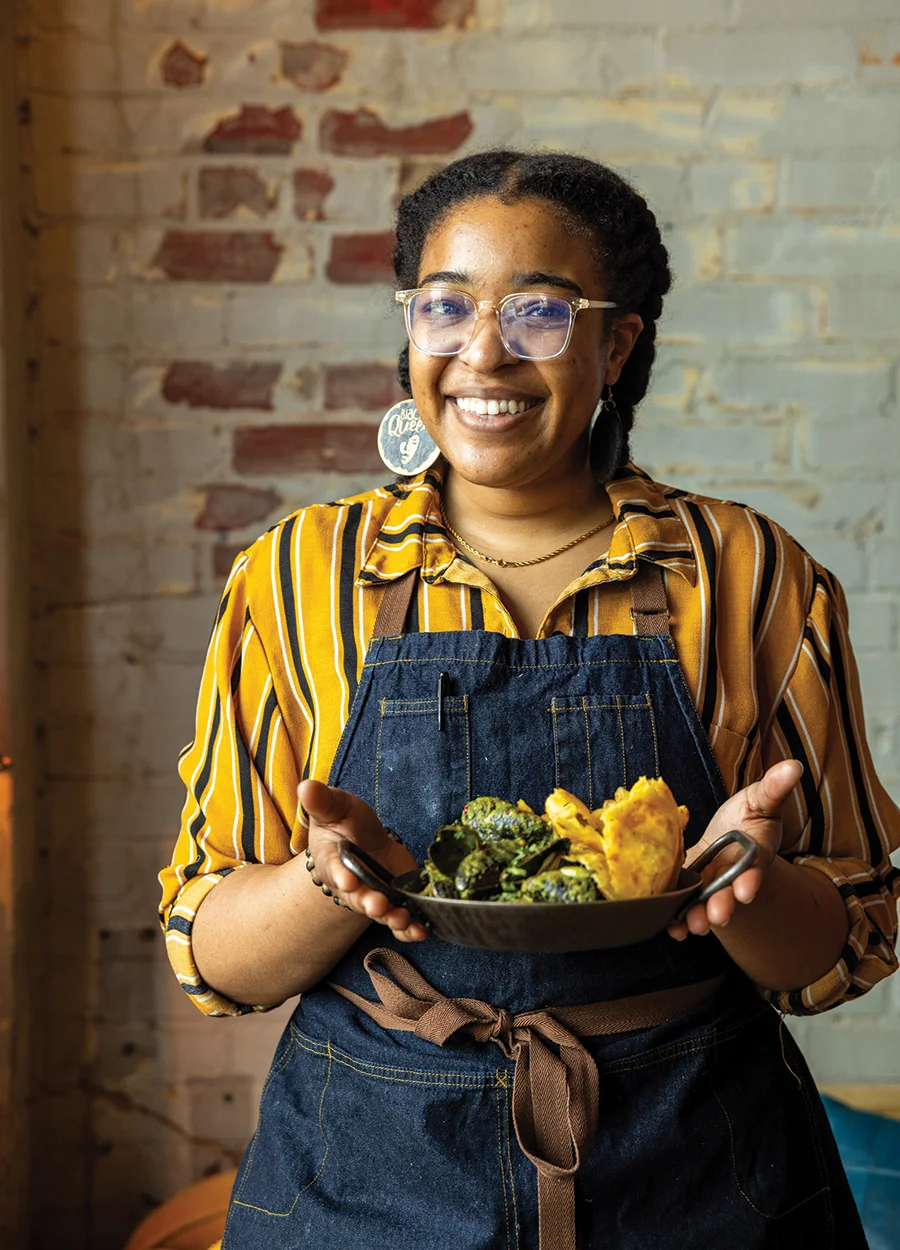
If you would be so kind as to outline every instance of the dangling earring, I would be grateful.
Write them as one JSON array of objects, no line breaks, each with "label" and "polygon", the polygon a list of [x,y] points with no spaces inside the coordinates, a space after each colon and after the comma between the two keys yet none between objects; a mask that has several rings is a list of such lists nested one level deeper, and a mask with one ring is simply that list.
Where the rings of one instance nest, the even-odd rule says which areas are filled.
[{"label": "dangling earring", "polygon": [[592,475],[599,485],[605,486],[620,466],[625,448],[625,436],[621,417],[613,395],[612,387],[608,387],[606,397],[601,396],[595,410],[589,444],[589,462]]},{"label": "dangling earring", "polygon": [[412,476],[433,465],[441,451],[434,442],[423,423],[416,409],[414,401],[410,398],[394,404],[386,413],[380,425],[378,435],[378,451],[385,465],[397,475]]}]

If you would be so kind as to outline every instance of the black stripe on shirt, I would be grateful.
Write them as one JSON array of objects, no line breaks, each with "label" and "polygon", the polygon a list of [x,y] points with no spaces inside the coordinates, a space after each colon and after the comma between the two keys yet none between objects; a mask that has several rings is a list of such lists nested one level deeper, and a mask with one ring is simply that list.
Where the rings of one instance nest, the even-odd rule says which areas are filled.
[{"label": "black stripe on shirt", "polygon": [[689,501],[686,505],[693,520],[698,536],[701,552],[706,569],[709,591],[709,632],[708,636],[703,697],[700,714],[703,725],[708,730],[714,719],[717,696],[718,671],[717,652],[717,593],[716,576],[717,572],[715,547],[710,529],[698,505]]},{"label": "black stripe on shirt", "polygon": [[809,828],[808,854],[821,855],[823,851],[825,831],[824,813],[821,798],[800,733],[786,702],[782,701],[777,713],[776,719],[787,743],[792,758],[799,760],[804,770],[801,781]]},{"label": "black stripe on shirt", "polygon": [[273,718],[278,705],[276,692],[273,685],[266,699],[263,712],[259,739],[254,757],[254,766],[257,773],[261,778],[265,776],[269,738]]},{"label": "black stripe on shirt", "polygon": [[425,593],[420,582],[416,588],[411,598],[405,619],[403,632],[408,633],[418,633],[420,629],[419,596]]},{"label": "black stripe on shirt", "polygon": [[181,987],[184,992],[191,996],[201,996],[209,992],[209,986],[202,980],[196,985],[185,983],[181,983]]},{"label": "black stripe on shirt", "polygon": [[836,626],[832,623],[829,636],[838,707],[842,720],[855,790],[868,843],[870,864],[877,866],[885,855],[868,799],[863,770],[852,722],[844,659]]},{"label": "black stripe on shirt", "polygon": [[576,593],[573,608],[573,636],[585,638],[588,634],[590,588],[583,588]]},{"label": "black stripe on shirt", "polygon": [[774,534],[771,524],[766,518],[758,514],[752,512],[748,513],[758,526],[763,537],[764,552],[762,576],[754,619],[753,634],[754,641],[758,638],[765,616],[774,580],[777,550]]},{"label": "black stripe on shirt", "polygon": [[469,607],[471,622],[471,629],[476,630],[483,631],[485,627],[483,605],[481,592],[478,588],[470,586],[468,588]]},{"label": "black stripe on shirt", "polygon": [[354,590],[356,559],[356,544],[362,516],[362,504],[356,503],[349,506],[342,536],[339,581],[339,616],[344,672],[349,690],[349,697],[352,702],[357,686],[357,668],[358,656],[354,625]]},{"label": "black stripe on shirt", "polygon": [[626,502],[621,505],[621,510],[624,515],[646,516],[656,520],[675,519],[681,521],[668,505],[663,509],[653,508],[646,504],[634,504],[630,502]]},{"label": "black stripe on shirt", "polygon": [[[221,696],[217,690],[215,700],[212,723],[205,758],[193,790],[194,797],[199,809],[189,827],[189,834],[195,841],[207,819],[202,806],[202,796],[211,777],[213,753],[221,721]],[[185,876],[188,880],[197,874],[205,858],[204,852],[198,847],[197,858],[185,867]]]},{"label": "black stripe on shirt", "polygon": [[379,544],[394,545],[400,545],[412,536],[439,535],[446,538],[445,532],[442,527],[430,522],[423,523],[418,521],[412,523],[397,533],[380,533],[378,540]]},{"label": "black stripe on shirt", "polygon": [[804,628],[804,638],[809,641],[815,662],[826,688],[830,686],[831,678],[831,667],[827,659],[821,650],[815,630],[807,623]]},{"label": "black stripe on shirt", "polygon": [[[303,697],[311,716],[313,712],[313,704],[311,691],[302,663],[300,650],[294,586],[291,564],[291,541],[297,518],[295,514],[287,520],[278,541],[278,561],[280,590],[293,667]],[[305,780],[308,776],[314,739],[314,734],[310,734],[309,748],[301,779]]]},{"label": "black stripe on shirt", "polygon": [[[236,749],[238,760],[238,771],[241,812],[241,845],[244,859],[249,862],[259,862],[255,852],[255,817],[254,800],[249,749],[235,707],[234,712]],[[239,652],[232,671],[231,688],[233,702],[239,687],[242,668],[242,653]],[[245,617],[245,627],[250,622],[249,609]]]}]

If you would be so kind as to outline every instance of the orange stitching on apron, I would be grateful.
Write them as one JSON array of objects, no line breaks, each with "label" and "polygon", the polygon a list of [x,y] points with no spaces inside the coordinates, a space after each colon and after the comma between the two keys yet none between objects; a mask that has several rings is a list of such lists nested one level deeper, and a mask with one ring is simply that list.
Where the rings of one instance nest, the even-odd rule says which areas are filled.
[{"label": "orange stitching on apron", "polygon": [[250,1151],[240,1189],[235,1197],[237,1203],[240,1194],[252,1169],[252,1163],[260,1133],[262,1105],[269,1085],[273,1078],[283,1070],[292,1055],[294,1042],[292,1030],[289,1042],[282,1058],[277,1065],[273,1064],[266,1079],[260,1099],[260,1119],[250,1147]]},{"label": "orange stitching on apron", "polygon": [[742,1187],[737,1170],[733,1128],[730,1116],[710,1080],[709,1086],[725,1117],[728,1126],[733,1173],[736,1186],[741,1195],[752,1209],[763,1218],[770,1220],[776,1220],[781,1219],[831,1189],[830,1185],[825,1185],[787,1210],[777,1215],[773,1215],[763,1211],[756,1205]]},{"label": "orange stitching on apron", "polygon": [[517,1202],[512,1161],[511,1157],[510,1142],[511,1135],[509,1119],[509,1098],[508,1085],[504,1083],[504,1113],[508,1170],[512,1197],[513,1219],[517,1250],[519,1249]]},{"label": "orange stitching on apron", "polygon": [[622,714],[622,702],[619,696],[616,696],[616,706],[620,733],[623,776],[622,786],[628,789],[626,746],[624,728],[624,720]]},{"label": "orange stitching on apron", "polygon": [[379,781],[380,759],[380,749],[382,733],[385,716],[385,705],[386,701],[383,697],[380,702],[380,712],[379,727],[376,746],[375,771],[375,811],[380,821],[381,819],[379,800]]},{"label": "orange stitching on apron", "polygon": [[[397,1076],[385,1075],[383,1071],[374,1071],[376,1067],[386,1068],[386,1066],[368,1064],[327,1044],[329,1061],[346,1067],[360,1075],[381,1080],[412,1085],[443,1086],[450,1088],[478,1089],[486,1087],[491,1080],[490,1074],[474,1075],[468,1079],[465,1074],[447,1073],[432,1073],[422,1070],[396,1068],[392,1070],[402,1074]],[[309,1040],[295,1034],[294,1039],[297,1045],[307,1051],[321,1057],[324,1052],[313,1045],[304,1044]]]},{"label": "orange stitching on apron", "polygon": [[587,770],[589,797],[588,798],[588,808],[593,809],[592,767],[590,743],[590,728],[588,715],[587,700],[584,696],[581,701],[584,718],[587,759]]},{"label": "orange stitching on apron", "polygon": [[324,1131],[323,1120],[324,1100],[331,1079],[332,1061],[329,1044],[328,1051],[328,1065],[325,1081],[319,1103],[318,1120],[319,1130],[325,1145],[325,1150],[319,1168],[315,1175],[296,1195],[290,1209],[286,1212],[276,1212],[256,1205],[241,1201],[237,1198],[234,1199],[235,1204],[278,1218],[286,1218],[291,1216],[300,1197],[316,1183],[323,1171],[329,1152],[329,1144]]},{"label": "orange stitching on apron", "polygon": [[655,777],[661,776],[660,759],[655,714],[649,692],[648,690],[645,695],[646,701],[646,705],[650,715],[652,733],[654,748],[655,770]]},{"label": "orange stitching on apron", "polygon": [[497,1128],[498,1156],[500,1164],[501,1180],[503,1191],[505,1223],[506,1227],[506,1240],[507,1250],[511,1250],[508,1203],[505,1170],[502,1147],[501,1119],[500,1100],[500,1088],[498,1084],[495,1088],[495,1095],[497,1111]]}]

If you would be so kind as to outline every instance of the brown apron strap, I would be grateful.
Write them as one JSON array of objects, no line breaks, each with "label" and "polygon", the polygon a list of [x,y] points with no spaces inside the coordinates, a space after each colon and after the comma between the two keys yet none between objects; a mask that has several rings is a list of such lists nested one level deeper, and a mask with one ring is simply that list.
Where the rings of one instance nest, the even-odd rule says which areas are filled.
[{"label": "brown apron strap", "polygon": [[670,625],[667,601],[662,571],[659,566],[649,561],[639,561],[638,571],[631,580],[632,607],[631,612],[636,635],[670,634]]},{"label": "brown apron strap", "polygon": [[515,1064],[512,1102],[514,1127],[519,1145],[538,1172],[539,1250],[576,1250],[574,1211],[574,1176],[596,1133],[599,1103],[599,1080],[595,1062],[579,1038],[604,1035],[661,1024],[699,1005],[724,985],[724,975],[690,985],[604,1002],[513,1015],[476,999],[442,997],[401,954],[381,947],[368,953],[363,963],[381,1002],[374,1003],[332,982],[328,985],[386,1029],[414,1032],[423,1039],[442,1046],[454,1033],[464,1031],[481,1041],[493,1041]]},{"label": "brown apron strap", "polygon": [[408,609],[415,591],[420,569],[416,568],[387,584],[377,614],[372,637],[389,637],[403,633]]}]

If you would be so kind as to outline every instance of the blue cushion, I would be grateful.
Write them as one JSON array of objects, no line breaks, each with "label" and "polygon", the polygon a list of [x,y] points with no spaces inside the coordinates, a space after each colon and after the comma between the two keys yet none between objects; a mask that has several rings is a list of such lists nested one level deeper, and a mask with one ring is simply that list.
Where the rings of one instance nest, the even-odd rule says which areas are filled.
[{"label": "blue cushion", "polygon": [[876,1114],[859,1111],[824,1095],[823,1101],[870,1246],[870,1250],[900,1250],[900,1122]]}]

